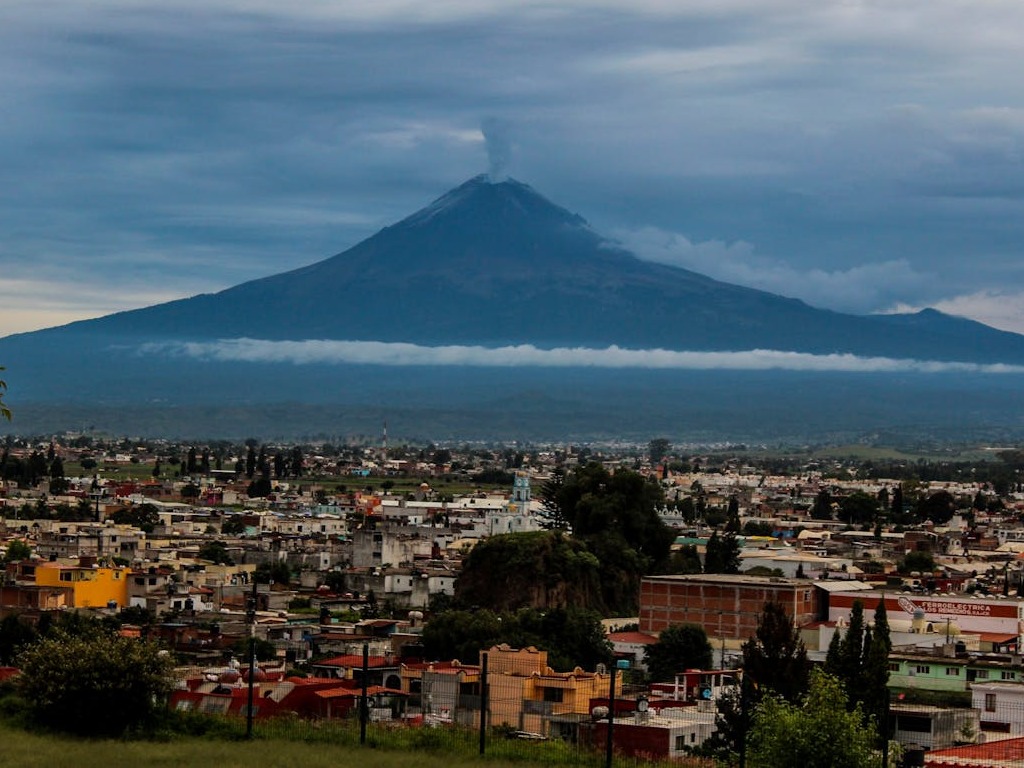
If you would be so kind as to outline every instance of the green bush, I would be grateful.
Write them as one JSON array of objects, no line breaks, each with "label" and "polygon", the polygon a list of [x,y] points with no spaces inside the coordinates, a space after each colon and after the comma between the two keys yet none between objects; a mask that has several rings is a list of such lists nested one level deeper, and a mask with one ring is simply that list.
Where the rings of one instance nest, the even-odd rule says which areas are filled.
[{"label": "green bush", "polygon": [[57,730],[90,735],[116,735],[151,726],[162,712],[172,685],[170,659],[160,654],[156,645],[97,631],[75,637],[59,632],[32,645],[19,656],[18,663],[22,673],[17,679],[18,691],[27,703],[30,717],[38,724]]}]

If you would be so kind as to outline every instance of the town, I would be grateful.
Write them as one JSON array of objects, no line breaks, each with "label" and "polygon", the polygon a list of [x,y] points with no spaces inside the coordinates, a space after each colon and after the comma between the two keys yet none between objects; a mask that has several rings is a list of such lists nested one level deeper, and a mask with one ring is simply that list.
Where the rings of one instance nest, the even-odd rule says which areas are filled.
[{"label": "town", "polygon": [[[260,689],[259,719],[291,713],[310,720],[350,717],[366,695],[371,719],[420,726],[481,723],[481,714],[521,738],[601,744],[614,726],[617,752],[675,758],[730,746],[720,729],[722,704],[742,697],[752,649],[777,605],[811,665],[835,669],[856,635],[863,649],[850,678],[866,675],[870,646],[886,641],[880,704],[865,690],[861,704],[877,708],[895,747],[938,764],[991,765],[995,755],[1024,754],[1024,666],[1020,658],[1024,618],[1024,453],[1013,449],[991,450],[986,459],[909,460],[760,455],[730,446],[682,451],[661,438],[644,445],[452,446],[388,444],[386,429],[380,438],[349,444],[178,443],[68,435],[7,441],[0,454],[0,544],[5,570],[0,595],[0,664],[15,664],[18,634],[74,612],[116,620],[122,635],[158,641],[176,660],[172,708],[245,715],[249,680]],[[613,559],[607,544],[611,536],[643,557]],[[600,638],[588,646],[578,622],[597,622]],[[700,637],[672,655],[681,627]],[[249,654],[260,663],[252,675],[243,668]]]}]

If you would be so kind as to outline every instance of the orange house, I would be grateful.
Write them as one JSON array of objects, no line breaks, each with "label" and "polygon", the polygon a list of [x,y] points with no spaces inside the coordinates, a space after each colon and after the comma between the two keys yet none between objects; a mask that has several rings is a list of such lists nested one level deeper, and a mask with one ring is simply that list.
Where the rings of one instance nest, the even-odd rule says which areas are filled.
[{"label": "orange house", "polygon": [[128,579],[131,569],[127,567],[107,567],[88,563],[88,558],[83,558],[79,565],[66,565],[55,562],[38,563],[35,568],[35,580],[37,586],[70,588],[72,597],[70,607],[106,607],[113,604],[120,608],[128,605]]}]

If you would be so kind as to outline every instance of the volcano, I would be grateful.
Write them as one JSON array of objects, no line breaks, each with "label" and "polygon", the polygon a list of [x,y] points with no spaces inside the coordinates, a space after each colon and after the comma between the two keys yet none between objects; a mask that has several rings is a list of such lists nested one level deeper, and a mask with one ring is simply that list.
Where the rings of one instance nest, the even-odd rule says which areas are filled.
[{"label": "volcano", "polygon": [[[795,299],[717,281],[685,269],[644,261],[591,228],[583,218],[547,200],[527,185],[511,179],[495,183],[483,176],[467,181],[419,211],[340,254],[302,268],[255,280],[221,291],[0,340],[0,359],[7,367],[11,402],[63,403],[87,401],[124,404],[205,402],[211,405],[262,402],[353,402],[372,389],[378,402],[410,403],[408,386],[427,387],[447,394],[492,391],[494,381],[474,385],[465,374],[458,380],[422,371],[414,377],[347,364],[298,366],[268,358],[229,361],[202,359],[188,353],[194,346],[234,340],[403,343],[427,348],[472,346],[493,349],[525,344],[537,349],[607,349],[727,352],[766,350],[793,353],[954,362],[970,365],[1024,365],[1024,337],[930,310],[908,315],[855,316],[817,308]],[[547,395],[548,374],[536,377],[530,397]]]}]

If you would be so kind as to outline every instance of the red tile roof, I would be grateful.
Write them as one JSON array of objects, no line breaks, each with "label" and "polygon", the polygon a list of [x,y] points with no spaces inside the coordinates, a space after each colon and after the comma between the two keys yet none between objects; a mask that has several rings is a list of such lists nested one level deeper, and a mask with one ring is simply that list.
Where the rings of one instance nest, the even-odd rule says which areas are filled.
[{"label": "red tile roof", "polygon": [[[346,667],[357,668],[362,668],[363,664],[363,655],[351,654],[349,655],[343,655],[316,662],[316,666]],[[382,667],[398,667],[397,660],[387,657],[370,655],[367,660],[367,664],[369,668]]]},{"label": "red tile roof", "polygon": [[1024,736],[974,745],[968,745],[931,751],[926,754],[925,768],[997,768],[1001,766],[1020,766],[1024,760]]}]

